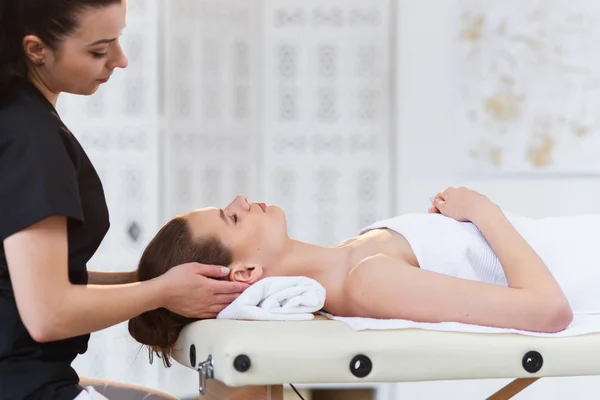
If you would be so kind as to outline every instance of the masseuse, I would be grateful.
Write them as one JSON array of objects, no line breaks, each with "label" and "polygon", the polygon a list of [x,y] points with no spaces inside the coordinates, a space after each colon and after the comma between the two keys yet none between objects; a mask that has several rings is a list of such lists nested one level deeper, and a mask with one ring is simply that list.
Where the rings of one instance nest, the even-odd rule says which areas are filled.
[{"label": "masseuse", "polygon": [[179,314],[200,318],[213,317],[243,291],[248,285],[215,280],[228,274],[222,267],[190,263],[178,266],[167,274],[151,281],[138,282],[134,272],[104,273],[87,270],[86,265],[109,230],[109,217],[102,184],[92,164],[73,133],[65,126],[55,108],[60,92],[91,96],[118,68],[124,68],[128,65],[118,39],[126,23],[127,0],[3,0],[0,4],[0,243],[0,400],[72,400],[82,392],[78,377],[71,365],[76,356],[86,351],[90,333],[115,325],[147,311],[163,307]]}]

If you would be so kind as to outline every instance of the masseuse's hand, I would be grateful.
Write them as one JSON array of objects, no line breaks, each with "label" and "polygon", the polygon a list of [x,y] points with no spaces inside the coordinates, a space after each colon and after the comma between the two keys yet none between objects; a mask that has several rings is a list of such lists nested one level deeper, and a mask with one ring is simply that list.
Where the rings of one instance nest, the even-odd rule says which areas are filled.
[{"label": "masseuse's hand", "polygon": [[219,312],[227,306],[243,292],[250,285],[238,282],[222,281],[212,278],[225,278],[229,272],[224,267],[194,263],[189,263],[174,267],[157,279],[162,279],[165,286],[165,303],[164,307],[175,313],[186,317],[204,319],[215,318]]},{"label": "masseuse's hand", "polygon": [[475,191],[462,187],[455,188],[451,186],[441,191],[431,200],[432,204],[429,208],[429,213],[440,213],[456,220],[464,222],[468,221],[472,222],[476,217],[485,213],[487,208],[494,205],[487,197]]}]

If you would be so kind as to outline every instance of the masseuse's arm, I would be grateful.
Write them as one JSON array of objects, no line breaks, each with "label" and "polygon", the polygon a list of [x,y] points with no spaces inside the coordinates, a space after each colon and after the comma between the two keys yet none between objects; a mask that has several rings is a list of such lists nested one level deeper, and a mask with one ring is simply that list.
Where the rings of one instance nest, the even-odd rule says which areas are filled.
[{"label": "masseuse's arm", "polygon": [[[197,316],[213,299],[204,282],[210,280],[201,276],[192,268],[174,268],[161,277],[152,280],[122,285],[72,285],[68,278],[68,248],[65,217],[51,217],[5,239],[4,246],[18,310],[26,328],[34,340],[41,342],[54,341],[100,330],[127,320],[147,311],[161,307],[174,308],[182,315],[193,314]],[[223,303],[232,301],[231,295],[223,294]],[[210,285],[233,283],[215,281]]]},{"label": "masseuse's arm", "polygon": [[137,281],[137,269],[132,271],[115,272],[93,271],[88,271],[88,284],[93,285],[112,285],[133,283]]},{"label": "masseuse's arm", "polygon": [[457,278],[421,269],[383,255],[376,255],[365,260],[352,271],[346,283],[346,290],[348,313],[356,316],[406,319],[421,322],[434,322],[453,321],[472,324],[544,332],[555,332],[565,329],[573,319],[569,304],[551,274],[535,253],[520,236],[505,217],[499,208],[490,206],[474,221],[499,258],[505,271],[509,287]]}]

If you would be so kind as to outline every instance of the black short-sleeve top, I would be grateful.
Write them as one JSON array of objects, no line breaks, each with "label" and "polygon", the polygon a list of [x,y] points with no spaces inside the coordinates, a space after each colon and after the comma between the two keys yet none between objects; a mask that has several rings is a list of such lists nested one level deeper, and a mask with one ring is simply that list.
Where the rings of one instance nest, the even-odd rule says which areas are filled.
[{"label": "black short-sleeve top", "polygon": [[81,145],[62,122],[55,108],[34,85],[23,79],[14,79],[6,86],[2,87],[0,95],[0,244],[0,346],[0,400],[20,399],[45,400],[71,397],[79,377],[70,365],[76,356],[87,350],[89,334],[55,342],[37,343],[30,336],[19,315],[10,279],[3,241],[8,237],[50,216],[63,216],[67,218],[68,243],[68,276],[72,284],[88,284],[87,263],[97,250],[109,228],[109,217],[103,188],[97,173]]}]

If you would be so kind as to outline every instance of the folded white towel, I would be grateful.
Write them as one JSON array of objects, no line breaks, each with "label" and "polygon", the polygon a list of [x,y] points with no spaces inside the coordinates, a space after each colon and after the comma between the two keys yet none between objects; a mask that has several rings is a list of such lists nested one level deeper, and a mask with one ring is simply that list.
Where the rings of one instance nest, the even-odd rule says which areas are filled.
[{"label": "folded white towel", "polygon": [[415,322],[407,320],[397,319],[382,319],[335,316],[324,312],[320,313],[328,318],[342,322],[346,324],[354,330],[358,331],[363,330],[385,330],[408,329],[418,329],[438,331],[470,333],[511,333],[532,336],[561,337],[566,337],[583,335],[593,333],[600,333],[600,314],[584,314],[574,315],[573,321],[568,328],[560,332],[554,333],[544,333],[484,326],[475,325],[452,322],[428,323]]},{"label": "folded white towel", "polygon": [[237,298],[217,315],[217,319],[266,320],[287,321],[310,320],[314,318],[313,313],[322,309],[324,305],[326,296],[325,288],[315,280],[305,277],[297,277],[279,276],[277,277],[268,277],[258,281],[249,287]]}]

